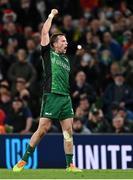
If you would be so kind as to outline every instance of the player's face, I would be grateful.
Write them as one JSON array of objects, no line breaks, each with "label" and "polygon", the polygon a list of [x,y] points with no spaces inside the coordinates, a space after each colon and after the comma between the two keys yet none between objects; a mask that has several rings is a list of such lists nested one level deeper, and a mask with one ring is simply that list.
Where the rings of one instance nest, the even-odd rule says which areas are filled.
[{"label": "player's face", "polygon": [[68,43],[65,36],[59,36],[57,42],[55,44],[56,50],[60,53],[66,53],[67,48],[68,44]]}]

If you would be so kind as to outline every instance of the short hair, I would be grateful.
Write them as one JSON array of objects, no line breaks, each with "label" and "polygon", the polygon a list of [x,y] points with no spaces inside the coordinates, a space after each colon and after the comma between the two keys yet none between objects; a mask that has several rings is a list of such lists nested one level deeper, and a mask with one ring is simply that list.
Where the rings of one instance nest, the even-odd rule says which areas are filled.
[{"label": "short hair", "polygon": [[60,32],[61,33],[56,33],[52,34],[52,36],[50,38],[50,43],[53,48],[53,44],[57,41],[59,36],[67,36],[65,34]]}]

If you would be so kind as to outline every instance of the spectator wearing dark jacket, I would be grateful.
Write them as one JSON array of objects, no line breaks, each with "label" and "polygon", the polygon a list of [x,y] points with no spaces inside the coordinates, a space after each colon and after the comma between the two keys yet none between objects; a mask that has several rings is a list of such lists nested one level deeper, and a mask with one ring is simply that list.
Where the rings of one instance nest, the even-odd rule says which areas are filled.
[{"label": "spectator wearing dark jacket", "polygon": [[1,94],[0,97],[0,108],[4,110],[7,116],[9,114],[11,103],[11,96],[10,92],[5,92]]},{"label": "spectator wearing dark jacket", "polygon": [[104,107],[106,107],[106,110],[110,110],[109,109],[113,103],[115,103],[119,104],[120,107],[125,107],[125,106],[129,108],[130,108],[132,104],[133,106],[133,91],[130,86],[128,86],[125,82],[125,81],[124,77],[122,73],[119,73],[114,76],[114,83],[113,83],[109,85],[108,86],[104,93],[103,99]]},{"label": "spectator wearing dark jacket", "polygon": [[23,78],[26,82],[26,87],[28,88],[35,82],[36,76],[36,71],[32,65],[33,64],[28,63],[26,60],[26,51],[23,49],[19,49],[18,52],[17,57],[18,55],[18,61],[16,63],[12,64],[10,68],[9,69],[8,74],[8,78],[11,82],[14,88],[14,85],[19,78]]},{"label": "spectator wearing dark jacket", "polygon": [[[24,27],[28,25],[28,26],[30,25],[34,30],[38,30],[37,29],[38,24],[41,22],[41,17],[35,5],[36,4],[31,1],[32,0],[23,1],[25,0],[21,0],[20,3],[20,8],[17,8],[18,20],[17,18],[18,23],[19,23]],[[34,17],[34,21],[33,19]]]},{"label": "spectator wearing dark jacket", "polygon": [[85,126],[80,118],[75,117],[74,119],[73,126],[73,130],[74,134],[91,134],[91,131]]},{"label": "spectator wearing dark jacket", "polygon": [[23,34],[20,34],[17,29],[17,25],[15,23],[11,22],[7,23],[5,30],[6,30],[5,35],[6,33],[5,38],[7,44],[12,44],[13,47],[18,48],[18,47],[21,48],[25,48],[25,40]]},{"label": "spectator wearing dark jacket", "polygon": [[95,107],[92,107],[89,114],[88,121],[86,125],[87,125],[88,129],[90,129],[91,132],[96,133],[107,133],[111,132],[111,128],[108,122],[105,118],[103,113],[102,110]]},{"label": "spectator wearing dark jacket", "polygon": [[13,127],[13,131],[14,133],[18,133],[25,134],[30,132],[30,129],[32,125],[32,116],[31,112],[29,108],[24,106],[22,99],[18,98],[20,97],[15,97],[13,100],[10,115],[9,113],[8,120],[9,118],[8,125],[14,126]]},{"label": "spectator wearing dark jacket", "polygon": [[38,82],[41,78],[42,72],[42,64],[40,56],[40,52],[36,49],[36,45],[33,39],[28,39],[26,43],[27,51],[28,52],[27,55],[27,61],[33,65],[37,72],[37,80]]},{"label": "spectator wearing dark jacket", "polygon": [[92,86],[86,82],[86,76],[84,72],[83,71],[79,71],[76,76],[75,81],[75,85],[74,83],[72,95],[74,106],[77,106],[81,97],[83,97],[87,96],[90,103],[94,102],[96,98],[96,93]]},{"label": "spectator wearing dark jacket", "polygon": [[63,28],[62,26],[61,30],[66,36],[67,40],[69,44],[69,49],[68,47],[67,53],[71,55],[72,53],[73,55],[76,49],[76,43],[74,41],[74,37],[75,31],[73,27],[72,18],[72,16],[70,15],[65,15],[63,18]]},{"label": "spectator wearing dark jacket", "polygon": [[103,43],[100,49],[100,51],[102,51],[106,49],[106,50],[108,49],[110,51],[111,55],[114,59],[114,60],[118,61],[122,58],[123,52],[123,51],[119,43],[113,39],[110,32],[105,32],[103,35]]}]

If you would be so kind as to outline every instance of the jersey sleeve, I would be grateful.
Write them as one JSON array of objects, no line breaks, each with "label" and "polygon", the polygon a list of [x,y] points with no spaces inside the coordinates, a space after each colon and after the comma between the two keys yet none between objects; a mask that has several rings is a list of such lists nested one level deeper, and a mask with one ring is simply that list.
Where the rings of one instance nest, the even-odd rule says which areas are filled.
[{"label": "jersey sleeve", "polygon": [[43,57],[48,56],[46,55],[50,53],[50,44],[49,44],[46,46],[39,45],[41,46],[41,56]]}]

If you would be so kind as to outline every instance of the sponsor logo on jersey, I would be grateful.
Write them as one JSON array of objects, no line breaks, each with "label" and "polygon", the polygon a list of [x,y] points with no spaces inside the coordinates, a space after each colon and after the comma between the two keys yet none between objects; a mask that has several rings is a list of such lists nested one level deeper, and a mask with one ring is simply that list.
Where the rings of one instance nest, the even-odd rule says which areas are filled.
[{"label": "sponsor logo on jersey", "polygon": [[56,64],[64,68],[65,70],[70,71],[70,67],[66,64],[63,62],[59,60],[55,60],[55,59],[51,61],[53,62],[51,63]]},{"label": "sponsor logo on jersey", "polygon": [[45,115],[52,115],[52,113],[45,112]]}]

